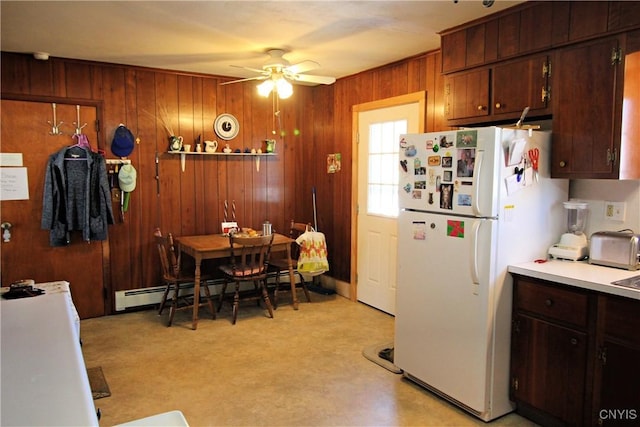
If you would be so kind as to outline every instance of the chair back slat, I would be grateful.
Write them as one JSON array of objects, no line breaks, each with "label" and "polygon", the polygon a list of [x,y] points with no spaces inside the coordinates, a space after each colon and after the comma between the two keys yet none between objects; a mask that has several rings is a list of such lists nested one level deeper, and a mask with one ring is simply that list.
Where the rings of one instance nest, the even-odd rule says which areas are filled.
[{"label": "chair back slat", "polygon": [[236,271],[241,271],[243,276],[252,275],[260,275],[266,273],[267,266],[270,255],[274,235],[250,237],[245,237],[230,235],[229,237],[231,256],[232,269]]}]

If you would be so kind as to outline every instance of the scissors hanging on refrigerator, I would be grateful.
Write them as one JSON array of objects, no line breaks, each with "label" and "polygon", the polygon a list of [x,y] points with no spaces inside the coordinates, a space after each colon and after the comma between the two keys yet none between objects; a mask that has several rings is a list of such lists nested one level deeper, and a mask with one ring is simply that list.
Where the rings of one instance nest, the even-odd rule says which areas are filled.
[{"label": "scissors hanging on refrigerator", "polygon": [[538,148],[534,148],[529,150],[528,151],[528,155],[529,159],[531,162],[536,182],[538,182],[538,178],[539,158],[539,150]]}]

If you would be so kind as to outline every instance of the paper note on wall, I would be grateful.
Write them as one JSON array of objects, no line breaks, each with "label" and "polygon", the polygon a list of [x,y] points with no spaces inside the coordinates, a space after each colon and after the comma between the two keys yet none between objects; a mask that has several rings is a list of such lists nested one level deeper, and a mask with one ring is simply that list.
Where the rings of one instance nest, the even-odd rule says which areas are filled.
[{"label": "paper note on wall", "polygon": [[4,201],[11,200],[28,200],[29,198],[27,168],[23,167],[2,167],[0,170],[0,200]]}]

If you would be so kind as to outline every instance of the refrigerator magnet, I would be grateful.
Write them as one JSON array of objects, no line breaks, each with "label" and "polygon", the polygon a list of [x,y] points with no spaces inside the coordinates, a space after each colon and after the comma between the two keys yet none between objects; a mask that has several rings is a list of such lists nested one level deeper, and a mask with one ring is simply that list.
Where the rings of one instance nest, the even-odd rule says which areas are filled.
[{"label": "refrigerator magnet", "polygon": [[442,184],[440,187],[440,208],[443,209],[452,210],[453,188],[453,184]]},{"label": "refrigerator magnet", "polygon": [[458,201],[457,199],[458,206],[471,206],[471,195],[467,194],[458,194]]},{"label": "refrigerator magnet", "polygon": [[453,146],[453,141],[447,141],[447,137],[445,136],[441,136],[440,139],[440,147],[443,148],[448,148]]},{"label": "refrigerator magnet", "polygon": [[452,237],[464,238],[464,221],[456,220],[447,220],[447,236]]},{"label": "refrigerator magnet", "polygon": [[416,240],[425,240],[426,238],[426,223],[421,221],[414,221],[413,224],[413,239]]},{"label": "refrigerator magnet", "polygon": [[463,131],[458,131],[456,135],[456,148],[468,148],[477,147],[477,130],[467,130]]}]

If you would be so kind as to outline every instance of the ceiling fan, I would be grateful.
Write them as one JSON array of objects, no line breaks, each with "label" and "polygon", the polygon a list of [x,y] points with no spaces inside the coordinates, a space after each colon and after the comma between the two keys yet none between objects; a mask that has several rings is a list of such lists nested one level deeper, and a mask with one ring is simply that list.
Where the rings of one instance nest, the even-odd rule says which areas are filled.
[{"label": "ceiling fan", "polygon": [[271,49],[266,52],[270,57],[261,69],[239,66],[233,66],[261,74],[259,76],[247,78],[221,83],[222,85],[255,80],[264,82],[257,87],[260,94],[266,97],[273,91],[277,91],[279,98],[288,98],[292,93],[291,82],[298,82],[316,84],[332,84],[337,80],[333,77],[303,74],[320,66],[317,62],[306,60],[296,64],[291,64],[283,57],[286,51],[279,49]]}]

